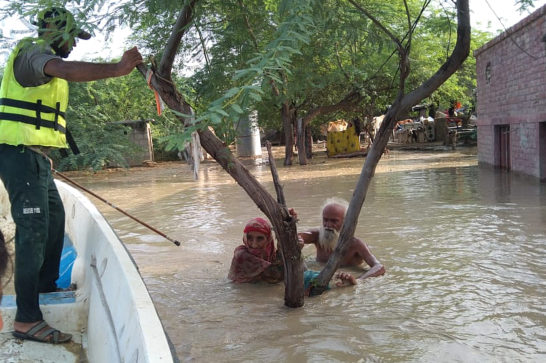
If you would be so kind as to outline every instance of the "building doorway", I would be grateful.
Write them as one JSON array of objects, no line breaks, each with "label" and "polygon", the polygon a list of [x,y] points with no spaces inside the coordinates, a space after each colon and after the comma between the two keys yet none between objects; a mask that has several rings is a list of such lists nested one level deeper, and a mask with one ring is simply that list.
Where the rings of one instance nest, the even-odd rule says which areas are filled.
[{"label": "building doorway", "polygon": [[510,170],[510,125],[501,125],[496,127],[497,141],[498,158],[497,165],[503,169]]}]

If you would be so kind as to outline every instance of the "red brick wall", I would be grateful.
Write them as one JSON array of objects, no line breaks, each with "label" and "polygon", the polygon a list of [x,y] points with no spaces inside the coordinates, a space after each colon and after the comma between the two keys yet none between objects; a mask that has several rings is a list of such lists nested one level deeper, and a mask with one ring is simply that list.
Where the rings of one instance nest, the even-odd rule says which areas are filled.
[{"label": "red brick wall", "polygon": [[[546,4],[532,14],[480,48],[475,52],[477,73],[478,158],[479,162],[494,165],[498,164],[497,149],[495,145],[495,125],[510,125],[510,154],[512,170],[540,177],[539,138],[539,122],[546,122],[546,41],[546,12]],[[491,77],[486,79],[487,72]]]}]

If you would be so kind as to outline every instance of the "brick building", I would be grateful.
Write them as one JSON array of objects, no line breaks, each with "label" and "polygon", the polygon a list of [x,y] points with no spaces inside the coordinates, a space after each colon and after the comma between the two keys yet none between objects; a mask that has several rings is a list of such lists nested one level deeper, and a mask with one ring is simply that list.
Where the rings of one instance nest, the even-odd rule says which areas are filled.
[{"label": "brick building", "polygon": [[546,181],[546,4],[526,18],[475,51],[477,73],[478,159],[479,163],[503,168],[536,177]]}]

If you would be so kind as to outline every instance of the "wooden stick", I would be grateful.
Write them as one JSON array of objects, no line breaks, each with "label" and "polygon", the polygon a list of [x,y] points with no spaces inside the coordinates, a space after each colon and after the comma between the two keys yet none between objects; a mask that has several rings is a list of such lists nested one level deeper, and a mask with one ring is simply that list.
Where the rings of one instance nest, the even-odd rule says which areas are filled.
[{"label": "wooden stick", "polygon": [[269,161],[271,171],[275,188],[277,195],[277,200],[279,204],[286,208],[286,204],[282,186],[280,184],[280,180],[277,172],[276,165],[272,152],[270,140],[266,142],[266,147],[268,151]]},{"label": "wooden stick", "polygon": [[72,184],[110,206],[123,214],[141,224],[163,237],[175,244],[176,246],[180,246],[180,242],[169,237],[163,233],[152,227],[146,223],[133,216],[121,209],[111,203],[93,192],[87,189],[70,178],[64,175],[60,172],[54,169],[53,168],[54,173],[55,173]]}]

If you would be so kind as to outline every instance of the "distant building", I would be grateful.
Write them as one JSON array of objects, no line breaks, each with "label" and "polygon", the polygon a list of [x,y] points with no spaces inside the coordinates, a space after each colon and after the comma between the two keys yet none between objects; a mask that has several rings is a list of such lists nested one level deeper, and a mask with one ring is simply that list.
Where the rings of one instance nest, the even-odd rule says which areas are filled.
[{"label": "distant building", "polygon": [[131,129],[127,134],[130,141],[138,147],[139,147],[140,151],[130,156],[124,156],[129,166],[140,166],[145,162],[154,162],[154,154],[150,123],[155,120],[145,119],[147,120],[131,120],[112,122],[114,124],[121,124],[125,126],[129,126]]},{"label": "distant building", "polygon": [[475,51],[477,74],[477,115],[478,137],[478,160],[480,164],[486,164],[534,176],[546,182],[546,4],[526,18]]}]

